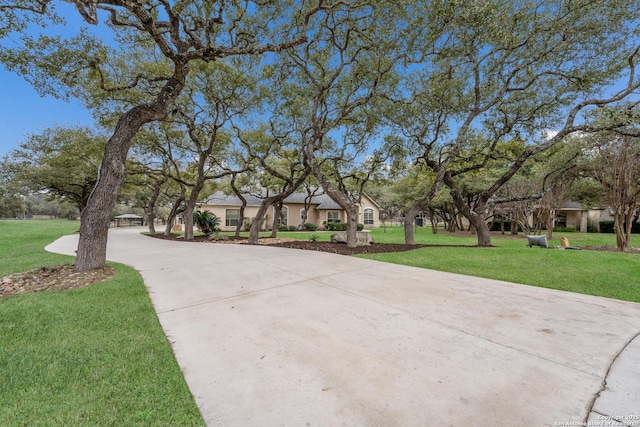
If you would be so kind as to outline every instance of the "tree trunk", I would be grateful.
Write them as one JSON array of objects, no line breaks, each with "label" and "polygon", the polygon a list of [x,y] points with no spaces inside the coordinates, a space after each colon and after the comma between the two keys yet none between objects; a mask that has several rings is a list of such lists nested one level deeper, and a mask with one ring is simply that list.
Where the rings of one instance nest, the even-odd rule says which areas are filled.
[{"label": "tree trunk", "polygon": [[184,201],[184,195],[181,195],[174,203],[170,212],[167,218],[167,222],[165,228],[164,235],[169,236],[171,232],[175,219],[180,210],[181,206]]},{"label": "tree trunk", "polygon": [[549,209],[549,214],[547,226],[547,239],[551,240],[553,237],[553,231],[555,220],[556,210],[554,209]]},{"label": "tree trunk", "polygon": [[511,235],[518,235],[518,222],[513,218],[511,224],[511,229],[510,231]]},{"label": "tree trunk", "polygon": [[198,166],[198,177],[191,191],[188,199],[185,205],[184,220],[185,218],[185,240],[189,241],[194,239],[194,231],[193,214],[200,194],[205,183],[205,180],[203,168],[204,163],[209,156],[201,153]]},{"label": "tree trunk", "polygon": [[[251,244],[258,244],[260,227],[263,218],[268,209],[273,203],[273,198],[267,198],[262,201],[254,220],[251,225],[249,232],[248,243]],[[278,212],[274,216],[274,226],[277,222],[277,218],[279,215],[279,209],[275,208]],[[277,225],[276,227],[276,234],[277,232]],[[272,237],[274,237],[273,234],[272,232]]]},{"label": "tree trunk", "polygon": [[[242,205],[240,206],[239,213],[239,220],[235,230],[235,237],[239,239],[240,235],[241,229],[244,223],[244,214],[246,206],[246,199],[242,198]],[[250,227],[251,228],[252,227],[252,223]]]},{"label": "tree trunk", "polygon": [[[614,217],[614,229],[616,237],[617,250],[623,252],[629,251],[630,245],[630,229],[629,224],[625,224],[625,221],[628,217],[619,208],[615,210]],[[627,229],[629,229],[629,236],[627,233]]]},{"label": "tree trunk", "polygon": [[457,210],[469,220],[470,226],[474,228],[476,233],[478,243],[478,247],[488,247],[492,246],[491,241],[491,236],[489,228],[482,213],[485,209],[486,203],[478,202],[473,211],[469,206],[461,195],[459,190],[451,180],[447,184],[450,189],[450,193]]},{"label": "tree trunk", "polygon": [[153,192],[151,196],[146,210],[145,211],[147,223],[149,230],[149,234],[156,234],[155,225],[155,217],[154,213],[156,204],[160,194],[160,187],[166,180],[166,178],[162,180],[155,183]]},{"label": "tree trunk", "polygon": [[154,209],[154,205],[150,204],[145,211],[145,215],[150,235],[151,234],[156,234],[155,225]]},{"label": "tree trunk", "polygon": [[347,214],[347,231],[346,229],[347,237],[347,247],[353,248],[357,247],[357,212],[355,206],[346,212]]},{"label": "tree trunk", "polygon": [[125,178],[125,162],[132,140],[140,126],[147,121],[141,119],[136,109],[124,115],[118,124],[115,132],[107,144],[99,172],[99,178],[85,208],[81,214],[81,220],[79,241],[75,266],[76,271],[86,271],[103,267],[106,263],[106,256],[108,229],[111,213],[116,203],[118,192]]},{"label": "tree trunk", "polygon": [[193,221],[194,205],[188,202],[185,204],[185,208],[183,212],[184,226],[184,237],[185,241],[194,239],[194,223]]},{"label": "tree trunk", "polygon": [[274,217],[272,222],[271,237],[271,238],[275,238],[277,237],[280,215],[281,217],[281,207],[279,204],[275,204],[274,206],[273,204],[274,212]]},{"label": "tree trunk", "polygon": [[469,219],[471,225],[475,230],[479,247],[488,247],[492,246],[490,230],[483,216],[473,212],[472,213],[468,219]]},{"label": "tree trunk", "polygon": [[414,206],[405,213],[404,230],[405,245],[415,245],[414,228],[415,219],[419,211],[419,209],[415,206]]},{"label": "tree trunk", "polygon": [[153,103],[136,106],[125,113],[120,119],[112,136],[105,147],[105,151],[99,171],[99,177],[86,205],[81,214],[81,220],[79,241],[75,266],[75,271],[86,271],[100,268],[106,265],[106,254],[108,234],[108,227],[111,213],[116,203],[118,193],[125,177],[125,163],[129,149],[134,138],[141,126],[148,122],[165,119],[167,113],[184,86],[188,69],[186,65],[176,63],[173,76],[167,81]]}]

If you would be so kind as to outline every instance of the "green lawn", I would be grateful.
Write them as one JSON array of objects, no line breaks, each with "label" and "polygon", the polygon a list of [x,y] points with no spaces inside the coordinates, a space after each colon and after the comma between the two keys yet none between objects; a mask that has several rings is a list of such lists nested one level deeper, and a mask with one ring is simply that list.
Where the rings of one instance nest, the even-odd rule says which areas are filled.
[{"label": "green lawn", "polygon": [[[114,263],[117,273],[113,280],[81,289],[64,291],[51,291],[0,298],[0,425],[5,426],[72,425],[187,426],[204,424],[156,316],[141,278],[135,270]],[[41,266],[72,262],[72,257],[50,254],[42,249],[57,237],[78,230],[78,223],[63,221],[0,221],[0,275],[23,271]]]},{"label": "green lawn", "polygon": [[[465,245],[469,247],[442,247],[422,248],[407,252],[384,254],[360,255],[360,257],[387,262],[531,285],[631,301],[640,302],[640,255],[582,250],[557,250],[527,247],[524,235],[517,239],[495,235],[493,239],[494,248],[482,248],[472,247],[477,244],[476,236],[452,235],[443,231],[433,235],[430,226],[416,230],[416,243],[435,245]],[[561,237],[566,236],[572,246],[615,246],[615,235],[594,233],[554,233],[554,239],[548,243],[559,247]],[[372,233],[377,243],[404,243],[404,235],[401,226],[386,229],[373,229]],[[279,236],[306,239],[313,233],[280,232]],[[329,232],[318,232],[319,240],[329,240]],[[633,235],[631,245],[640,246],[640,236]]]},{"label": "green lawn", "polygon": [[[402,253],[362,255],[365,258],[406,265],[531,285],[631,301],[640,302],[640,255],[634,254],[580,250],[555,250],[536,247],[530,248],[526,246],[526,239],[503,238],[498,235],[493,238],[493,248],[462,247],[442,247],[424,248]],[[549,241],[550,245],[560,245],[560,239],[563,235],[568,238],[572,246],[615,246],[615,236],[610,234],[580,233],[554,233],[554,240]],[[473,245],[477,243],[475,237],[453,236],[443,232],[433,235],[429,228],[417,230],[416,239],[417,243],[451,245]],[[373,233],[377,242],[402,242],[402,229],[394,228],[385,232],[376,229]]]}]

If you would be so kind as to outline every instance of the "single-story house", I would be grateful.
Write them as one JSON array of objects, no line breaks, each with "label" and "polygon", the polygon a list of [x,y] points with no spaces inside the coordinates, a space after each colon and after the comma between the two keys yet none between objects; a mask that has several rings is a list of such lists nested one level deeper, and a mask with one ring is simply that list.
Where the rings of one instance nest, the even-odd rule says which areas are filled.
[{"label": "single-story house", "polygon": [[607,221],[614,220],[610,208],[602,207],[588,207],[584,206],[579,203],[571,201],[565,201],[556,212],[555,227],[568,227],[573,228],[577,231],[586,232],[588,225],[593,224],[597,227],[600,221]]},{"label": "single-story house", "polygon": [[[340,222],[346,222],[347,218],[346,213],[334,200],[324,193],[315,195],[310,198],[306,193],[293,193],[284,200],[279,221],[279,225],[298,226],[304,223],[313,223],[319,228],[325,228],[327,223]],[[240,221],[249,224],[255,216],[263,199],[252,195],[243,195],[247,202],[244,213],[244,219],[239,216],[242,203],[239,197],[218,192],[212,195],[197,205],[202,210],[209,210],[221,220],[220,228],[224,231],[233,231]],[[380,226],[379,215],[379,205],[368,196],[363,195],[358,210],[358,223],[364,224],[365,228],[376,228]],[[272,205],[267,211],[262,228],[270,230],[273,221],[275,209]]]}]

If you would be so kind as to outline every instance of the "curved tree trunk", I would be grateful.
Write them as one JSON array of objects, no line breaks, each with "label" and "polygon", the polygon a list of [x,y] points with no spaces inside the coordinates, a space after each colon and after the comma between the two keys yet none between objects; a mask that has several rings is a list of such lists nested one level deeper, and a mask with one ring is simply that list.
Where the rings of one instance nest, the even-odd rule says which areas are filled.
[{"label": "curved tree trunk", "polygon": [[135,108],[124,115],[117,125],[115,132],[107,144],[99,172],[99,178],[87,203],[81,214],[81,220],[79,241],[75,266],[76,271],[86,271],[103,267],[106,263],[106,254],[108,230],[111,213],[116,203],[119,190],[125,178],[125,163],[132,140],[140,127],[148,121],[142,112]]},{"label": "curved tree trunk", "polygon": [[414,229],[415,219],[419,211],[417,207],[414,206],[405,213],[404,228],[404,237],[406,245],[415,245]]},{"label": "curved tree trunk", "polygon": [[176,64],[173,76],[167,81],[153,103],[137,106],[126,112],[120,119],[112,136],[105,147],[105,151],[100,168],[98,180],[81,215],[80,235],[75,264],[76,271],[85,271],[100,268],[106,265],[106,256],[108,229],[111,213],[116,203],[118,193],[125,177],[125,162],[133,139],[142,125],[149,122],[164,119],[167,113],[184,86],[188,68],[183,64]]},{"label": "curved tree trunk", "polygon": [[485,209],[486,203],[478,202],[473,211],[465,201],[459,190],[455,185],[452,180],[448,179],[446,183],[449,188],[455,206],[462,215],[468,219],[471,228],[475,229],[478,247],[488,247],[492,246],[490,230],[482,213]]},{"label": "curved tree trunk", "polygon": [[251,244],[258,244],[259,238],[259,232],[261,227],[262,219],[270,206],[271,206],[273,202],[272,198],[267,198],[262,201],[254,220],[251,225],[249,232],[248,243]]},{"label": "curved tree trunk", "polygon": [[489,227],[486,222],[483,216],[476,213],[472,211],[470,217],[468,217],[470,224],[475,230],[479,247],[488,247],[492,246],[492,241]]},{"label": "curved tree trunk", "polygon": [[164,235],[169,237],[175,219],[180,210],[181,206],[184,201],[184,195],[181,195],[174,203],[170,212],[167,218],[167,222],[165,228]]}]

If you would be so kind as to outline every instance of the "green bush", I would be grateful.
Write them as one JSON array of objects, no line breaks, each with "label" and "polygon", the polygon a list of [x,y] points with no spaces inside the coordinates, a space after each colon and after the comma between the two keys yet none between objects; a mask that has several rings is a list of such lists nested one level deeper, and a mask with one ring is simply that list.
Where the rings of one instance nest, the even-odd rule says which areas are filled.
[{"label": "green bush", "polygon": [[294,225],[289,225],[288,227],[288,231],[296,231],[297,229],[298,228]]},{"label": "green bush", "polygon": [[193,222],[206,236],[210,236],[214,232],[218,231],[218,228],[221,222],[220,218],[219,218],[209,210],[202,211],[198,210],[193,213]]},{"label": "green bush", "polygon": [[357,231],[362,231],[364,228],[364,224],[358,223],[357,226]]},{"label": "green bush", "polygon": [[304,225],[304,229],[307,231],[316,231],[318,227],[315,224],[311,223],[305,223]]},{"label": "green bush", "polygon": [[[489,223],[490,229],[490,231],[501,231],[501,226],[500,221],[494,221],[496,222]],[[504,230],[506,231],[510,231],[511,229],[511,221],[509,220],[505,220],[504,223]],[[523,231],[521,227],[518,224],[518,231],[521,232]]]},{"label": "green bush", "polygon": [[338,222],[334,222],[332,223],[328,223],[327,225],[327,229],[330,231],[346,231],[347,225],[346,223]]},{"label": "green bush", "polygon": [[[603,233],[614,233],[614,221],[600,221],[600,232]],[[640,233],[640,223],[637,222],[632,225],[632,233]]]},{"label": "green bush", "polygon": [[287,229],[289,228],[285,225],[280,225],[276,228],[281,232],[289,230]]},{"label": "green bush", "polygon": [[561,232],[570,233],[575,232],[575,228],[573,227],[555,227],[553,230],[553,232]]}]

